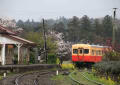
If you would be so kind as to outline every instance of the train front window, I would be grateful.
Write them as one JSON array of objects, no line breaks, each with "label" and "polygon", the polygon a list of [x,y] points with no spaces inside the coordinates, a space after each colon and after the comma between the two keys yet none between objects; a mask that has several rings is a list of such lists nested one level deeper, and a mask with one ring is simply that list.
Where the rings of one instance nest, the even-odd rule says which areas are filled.
[{"label": "train front window", "polygon": [[82,49],[80,49],[80,54],[82,54]]},{"label": "train front window", "polygon": [[73,54],[78,54],[78,49],[73,49]]},{"label": "train front window", "polygon": [[89,53],[89,49],[84,49],[84,54],[88,54]]}]

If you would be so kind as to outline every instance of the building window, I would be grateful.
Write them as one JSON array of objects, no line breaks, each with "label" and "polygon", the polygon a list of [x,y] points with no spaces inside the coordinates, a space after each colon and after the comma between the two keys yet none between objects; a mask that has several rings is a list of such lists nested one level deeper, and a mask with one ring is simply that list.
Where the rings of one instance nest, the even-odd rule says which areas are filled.
[{"label": "building window", "polygon": [[73,49],[73,54],[78,54],[78,49]]}]

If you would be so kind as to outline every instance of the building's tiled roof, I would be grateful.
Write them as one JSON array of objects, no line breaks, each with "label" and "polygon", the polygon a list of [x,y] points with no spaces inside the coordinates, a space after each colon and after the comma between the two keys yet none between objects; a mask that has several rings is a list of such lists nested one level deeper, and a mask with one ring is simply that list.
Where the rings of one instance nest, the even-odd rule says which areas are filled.
[{"label": "building's tiled roof", "polygon": [[24,44],[35,45],[35,43],[31,41],[25,39],[14,35],[6,35],[4,34],[3,36],[8,38],[19,42]]},{"label": "building's tiled roof", "polygon": [[7,28],[0,25],[0,32],[2,32],[15,35],[15,34],[16,33],[11,30]]},{"label": "building's tiled roof", "polygon": [[[14,32],[7,28],[0,25],[0,32],[5,32],[1,34],[3,35],[2,36],[6,37],[19,42],[25,44],[35,45],[35,43],[31,41],[27,40],[15,35],[15,32]],[[7,33],[7,34],[6,35],[6,33]]]}]

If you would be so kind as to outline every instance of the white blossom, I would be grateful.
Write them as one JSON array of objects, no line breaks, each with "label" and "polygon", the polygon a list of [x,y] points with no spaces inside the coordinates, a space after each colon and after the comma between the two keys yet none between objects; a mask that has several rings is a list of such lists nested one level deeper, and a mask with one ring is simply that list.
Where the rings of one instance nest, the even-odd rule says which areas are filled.
[{"label": "white blossom", "polygon": [[17,27],[16,24],[15,20],[7,18],[0,18],[0,25],[4,26],[5,27],[11,27],[16,28]]},{"label": "white blossom", "polygon": [[71,45],[72,47],[71,42],[67,42],[69,41],[65,42],[64,40],[64,36],[63,33],[61,33],[53,31],[49,31],[49,36],[52,36],[57,44],[58,48],[57,49],[57,54],[60,56],[64,56],[68,54],[71,54],[71,47],[72,49]]}]

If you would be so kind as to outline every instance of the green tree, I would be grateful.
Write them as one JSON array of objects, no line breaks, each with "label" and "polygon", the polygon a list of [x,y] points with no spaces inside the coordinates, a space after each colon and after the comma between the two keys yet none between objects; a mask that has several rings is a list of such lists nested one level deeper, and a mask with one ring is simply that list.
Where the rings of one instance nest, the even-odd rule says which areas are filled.
[{"label": "green tree", "polygon": [[102,23],[103,29],[103,33],[104,34],[100,35],[106,38],[112,38],[112,31],[113,25],[112,24],[112,20],[111,16],[107,15],[106,15],[103,20]]},{"label": "green tree", "polygon": [[91,22],[88,16],[86,15],[84,15],[81,19],[81,27],[82,29],[87,31],[91,31]]},{"label": "green tree", "polygon": [[[34,42],[38,45],[37,46],[38,49],[41,48],[43,49],[44,48],[44,44],[43,33],[41,32],[28,32],[25,36],[25,38]],[[56,47],[56,43],[54,42],[53,41],[51,36],[47,36],[47,45],[48,53],[55,53]]]},{"label": "green tree", "polygon": [[89,36],[92,36],[92,32],[93,33],[91,28],[92,26],[91,27],[91,22],[88,16],[86,15],[85,15],[81,18],[80,22],[81,20],[81,31],[80,35],[81,33],[81,38],[83,42],[91,41],[90,40],[91,37]]},{"label": "green tree", "polygon": [[94,22],[93,26],[94,30],[92,31],[94,31],[96,35],[101,35],[102,31],[102,28],[100,27],[102,27],[99,21],[99,19],[95,19]]},{"label": "green tree", "polygon": [[53,29],[56,31],[64,33],[65,27],[63,22],[59,22],[59,23],[54,24]]},{"label": "green tree", "polygon": [[79,34],[80,28],[79,30],[80,27],[79,18],[75,16],[70,20],[70,22],[68,24],[68,34],[69,32],[68,38],[69,36],[68,40],[74,42],[80,41],[79,40]]}]

